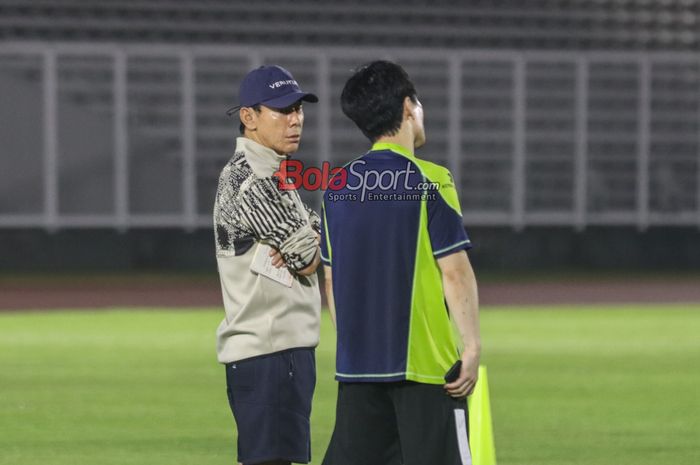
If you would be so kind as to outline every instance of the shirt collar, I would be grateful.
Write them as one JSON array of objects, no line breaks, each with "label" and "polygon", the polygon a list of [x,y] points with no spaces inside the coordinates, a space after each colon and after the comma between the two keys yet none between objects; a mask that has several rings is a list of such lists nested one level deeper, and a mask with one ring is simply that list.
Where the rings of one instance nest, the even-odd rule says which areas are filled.
[{"label": "shirt collar", "polygon": [[404,156],[408,158],[416,158],[408,149],[401,145],[393,143],[383,142],[375,142],[370,150],[371,151],[384,151],[389,150]]}]

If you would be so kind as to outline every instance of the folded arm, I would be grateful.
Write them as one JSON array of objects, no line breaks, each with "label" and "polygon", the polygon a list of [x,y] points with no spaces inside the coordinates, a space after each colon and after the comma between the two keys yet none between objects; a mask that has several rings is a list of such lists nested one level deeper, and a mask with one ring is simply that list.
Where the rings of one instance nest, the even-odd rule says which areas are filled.
[{"label": "folded arm", "polygon": [[309,275],[314,273],[320,261],[317,234],[308,220],[305,212],[300,209],[291,197],[292,193],[288,192],[281,192],[277,187],[276,181],[271,178],[264,178],[253,181],[246,189],[241,192],[242,218],[246,224],[254,233],[257,239],[268,244],[279,251],[288,269],[303,275]]}]

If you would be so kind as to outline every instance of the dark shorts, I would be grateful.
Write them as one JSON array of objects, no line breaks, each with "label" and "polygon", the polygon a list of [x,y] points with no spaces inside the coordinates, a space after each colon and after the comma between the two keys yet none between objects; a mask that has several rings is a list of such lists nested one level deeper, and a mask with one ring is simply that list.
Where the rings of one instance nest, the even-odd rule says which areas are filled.
[{"label": "dark shorts", "polygon": [[465,401],[453,399],[446,394],[442,385],[432,385],[409,382],[390,383],[339,383],[336,423],[331,441],[322,465],[472,465],[468,442],[468,419]]},{"label": "dark shorts", "polygon": [[230,406],[236,422],[238,433],[238,461],[245,464],[252,464],[274,460],[283,460],[298,463],[308,463],[310,459],[310,414],[316,379],[315,366],[315,353],[313,348],[298,348],[226,364],[227,392]]}]

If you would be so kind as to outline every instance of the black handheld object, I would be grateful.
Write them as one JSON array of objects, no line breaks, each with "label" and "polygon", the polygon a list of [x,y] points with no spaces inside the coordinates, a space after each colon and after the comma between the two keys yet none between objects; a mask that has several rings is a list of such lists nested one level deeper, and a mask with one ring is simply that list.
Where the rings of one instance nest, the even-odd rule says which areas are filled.
[{"label": "black handheld object", "polygon": [[451,367],[447,372],[444,377],[445,381],[448,383],[452,383],[458,379],[461,371],[462,361],[458,359]]}]

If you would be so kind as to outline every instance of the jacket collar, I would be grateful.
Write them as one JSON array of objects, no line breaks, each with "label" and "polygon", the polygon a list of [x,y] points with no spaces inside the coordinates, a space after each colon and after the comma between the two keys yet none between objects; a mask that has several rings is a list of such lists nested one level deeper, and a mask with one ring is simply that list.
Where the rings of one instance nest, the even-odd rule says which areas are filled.
[{"label": "jacket collar", "polygon": [[236,152],[244,152],[246,160],[253,170],[256,175],[260,177],[269,177],[279,170],[281,162],[288,158],[287,156],[278,154],[270,148],[262,145],[246,137],[238,137],[236,140]]}]

